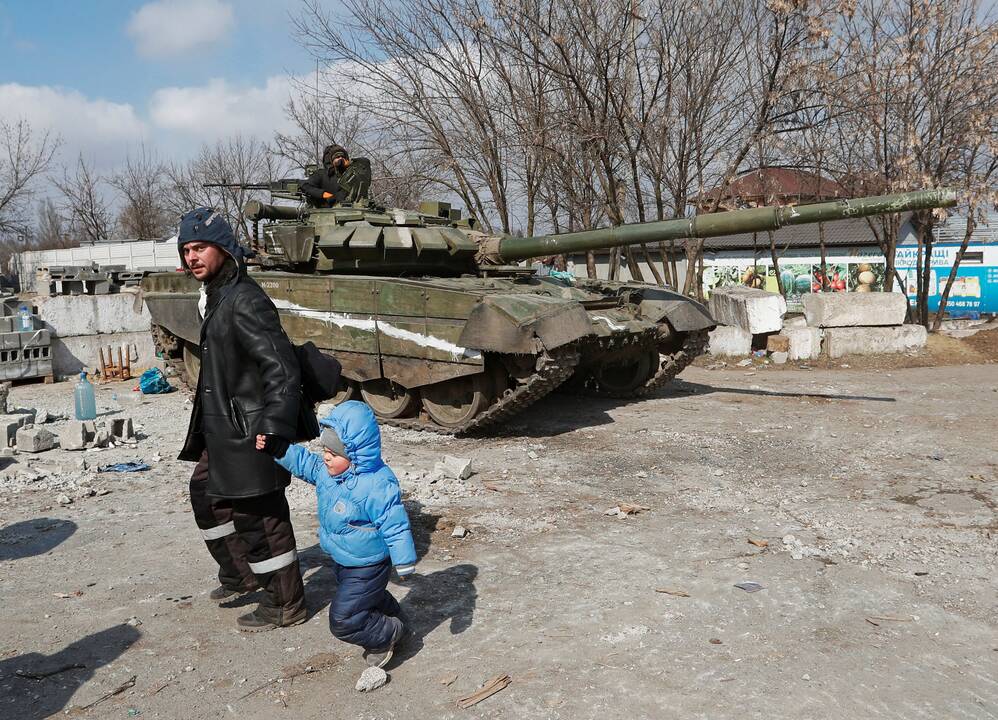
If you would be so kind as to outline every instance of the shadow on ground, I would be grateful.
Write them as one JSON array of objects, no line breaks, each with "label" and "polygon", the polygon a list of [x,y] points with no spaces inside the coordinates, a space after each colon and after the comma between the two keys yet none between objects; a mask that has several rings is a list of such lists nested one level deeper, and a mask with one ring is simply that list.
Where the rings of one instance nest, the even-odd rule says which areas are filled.
[{"label": "shadow on ground", "polygon": [[75,533],[78,525],[68,520],[42,517],[10,524],[0,530],[0,561],[16,560],[43,554],[52,550]]},{"label": "shadow on ground", "polygon": [[[96,669],[115,660],[142,636],[133,626],[122,624],[88,635],[51,655],[29,652],[0,661],[0,717],[22,720],[41,720],[61,711],[76,691],[94,676]],[[91,700],[97,699],[99,693],[93,691]],[[25,673],[36,677],[24,677]]]},{"label": "shadow on ground", "polygon": [[650,397],[661,399],[681,397],[687,397],[691,395],[706,395],[716,393],[725,393],[754,396],[798,399],[799,398],[827,400],[886,402],[896,402],[896,397],[802,392],[788,392],[751,388],[725,387],[708,385],[680,380],[676,380]]},{"label": "shadow on ground", "polygon": [[400,604],[408,622],[409,634],[393,658],[390,667],[398,664],[418,654],[424,646],[424,638],[441,625],[449,621],[449,630],[452,635],[461,634],[472,625],[477,602],[477,590],[474,583],[478,573],[477,566],[465,563],[424,575],[416,575],[406,582],[411,588]]}]

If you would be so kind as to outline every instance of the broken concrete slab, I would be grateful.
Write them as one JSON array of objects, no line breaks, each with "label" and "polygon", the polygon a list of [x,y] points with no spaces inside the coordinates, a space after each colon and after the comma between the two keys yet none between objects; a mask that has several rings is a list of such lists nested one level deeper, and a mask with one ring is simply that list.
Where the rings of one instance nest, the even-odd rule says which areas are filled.
[{"label": "broken concrete slab", "polygon": [[904,321],[907,310],[907,301],[905,296],[899,293],[887,292],[876,293],[820,293],[806,294],[802,297],[807,325],[811,327],[847,327],[900,326]]},{"label": "broken concrete slab", "polygon": [[753,334],[776,332],[781,329],[783,316],[787,309],[786,302],[782,295],[748,287],[726,287],[712,289],[709,301],[709,309],[715,320],[724,325],[739,327]]},{"label": "broken concrete slab", "polygon": [[469,459],[445,455],[442,460],[435,463],[433,473],[439,477],[461,480],[467,479],[473,473],[472,466],[472,461]]},{"label": "broken concrete slab", "polygon": [[708,350],[711,355],[740,357],[750,354],[752,343],[752,334],[740,327],[721,325],[708,333],[709,341]]},{"label": "broken concrete slab", "polygon": [[922,325],[902,325],[894,327],[836,327],[825,330],[825,350],[830,358],[839,358],[850,354],[863,355],[901,353],[922,348],[927,344],[927,331]]},{"label": "broken concrete slab", "polygon": [[800,327],[784,328],[782,334],[788,338],[789,343],[788,356],[790,360],[811,360],[816,359],[820,356],[822,331],[818,328]]},{"label": "broken concrete slab", "polygon": [[44,428],[32,426],[19,428],[16,433],[16,443],[18,452],[33,453],[37,453],[52,449],[55,445],[55,435],[48,430]]}]

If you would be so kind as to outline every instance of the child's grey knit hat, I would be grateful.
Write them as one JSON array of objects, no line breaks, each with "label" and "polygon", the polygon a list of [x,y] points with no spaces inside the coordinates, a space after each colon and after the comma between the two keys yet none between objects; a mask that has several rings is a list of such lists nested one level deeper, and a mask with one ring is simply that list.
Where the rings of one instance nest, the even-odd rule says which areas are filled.
[{"label": "child's grey knit hat", "polygon": [[343,442],[333,428],[327,427],[321,432],[320,439],[322,444],[334,454],[346,458],[348,457]]}]

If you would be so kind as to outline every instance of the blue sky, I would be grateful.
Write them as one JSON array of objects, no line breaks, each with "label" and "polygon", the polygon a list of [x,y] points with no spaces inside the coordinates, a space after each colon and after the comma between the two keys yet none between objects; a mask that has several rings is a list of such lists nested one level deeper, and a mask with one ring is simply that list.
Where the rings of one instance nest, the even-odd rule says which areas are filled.
[{"label": "blue sky", "polygon": [[0,119],[28,118],[37,131],[50,129],[62,137],[61,160],[71,160],[80,151],[106,168],[115,165],[129,148],[146,142],[165,159],[181,159],[196,151],[201,143],[236,132],[268,138],[284,123],[280,106],[288,96],[290,74],[308,74],[315,63],[296,43],[289,14],[300,10],[298,0],[102,0],[33,2],[29,0],[0,0]]}]

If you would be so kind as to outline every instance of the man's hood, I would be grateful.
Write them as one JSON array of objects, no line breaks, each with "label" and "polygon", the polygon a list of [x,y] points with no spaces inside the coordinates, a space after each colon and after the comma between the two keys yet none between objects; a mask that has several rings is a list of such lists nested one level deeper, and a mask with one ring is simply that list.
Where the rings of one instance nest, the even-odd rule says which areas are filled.
[{"label": "man's hood", "polygon": [[320,425],[331,428],[335,431],[343,443],[348,458],[358,472],[374,472],[384,465],[381,455],[381,440],[380,431],[374,413],[368,405],[359,401],[345,401],[336,407],[320,420]]}]

